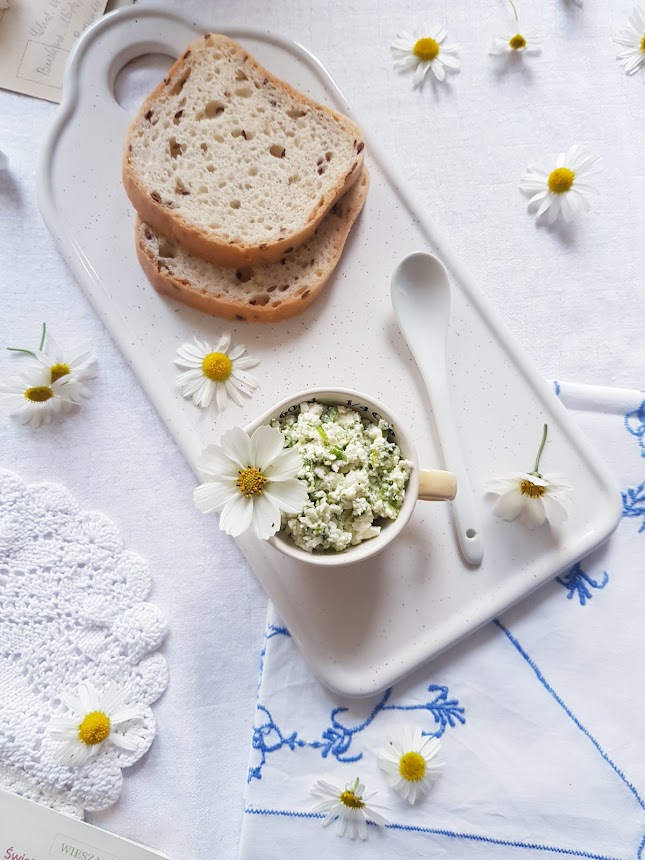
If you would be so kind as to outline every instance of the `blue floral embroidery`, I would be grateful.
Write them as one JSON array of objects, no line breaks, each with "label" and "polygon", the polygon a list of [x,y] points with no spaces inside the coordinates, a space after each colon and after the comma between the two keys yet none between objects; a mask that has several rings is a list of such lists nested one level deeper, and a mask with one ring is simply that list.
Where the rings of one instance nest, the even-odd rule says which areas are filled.
[{"label": "blue floral embroidery", "polygon": [[253,728],[252,747],[260,752],[260,761],[257,766],[249,768],[247,783],[254,779],[261,779],[261,772],[266,760],[267,754],[275,752],[285,746],[292,750],[298,747],[310,746],[306,742],[298,738],[295,731],[286,737],[282,733],[274,721],[270,711],[262,705],[257,704],[257,712],[265,716],[266,720]]},{"label": "blue floral embroidery", "polygon": [[645,399],[636,410],[626,414],[624,420],[625,427],[627,431],[638,439],[641,450],[641,456],[645,458]]},{"label": "blue floral embroidery", "polygon": [[639,533],[645,532],[645,480],[634,488],[629,488],[622,492],[623,508],[622,517],[643,517],[643,521],[639,529]]},{"label": "blue floral embroidery", "polygon": [[282,626],[278,626],[273,624],[268,624],[268,631],[265,635],[265,639],[267,640],[277,635],[282,635],[291,639],[291,635],[286,627]]},{"label": "blue floral embroidery", "polygon": [[601,590],[606,586],[609,579],[607,572],[603,572],[601,581],[599,582],[590,577],[582,568],[580,564],[576,563],[572,569],[563,577],[557,576],[555,580],[568,590],[567,599],[571,600],[576,593],[582,606],[586,605],[587,600],[592,598],[592,594],[589,588]]},{"label": "blue floral embroidery", "polygon": [[247,780],[261,779],[263,766],[266,762],[267,755],[285,747],[292,749],[306,747],[319,750],[323,759],[332,754],[340,763],[353,763],[363,758],[363,752],[348,754],[355,737],[367,728],[381,712],[390,710],[407,711],[425,711],[433,716],[434,729],[422,732],[425,736],[442,737],[447,727],[455,727],[466,722],[465,708],[460,705],[457,699],[449,698],[448,687],[433,684],[428,686],[428,692],[433,693],[432,699],[424,703],[404,705],[390,703],[393,687],[386,690],[367,718],[355,726],[346,726],[338,718],[339,714],[347,712],[348,708],[340,707],[334,708],[330,715],[330,726],[323,731],[320,738],[308,742],[298,737],[297,731],[287,735],[282,732],[265,706],[258,704],[257,709],[263,721],[253,728],[252,747],[260,753],[259,765],[249,768]]},{"label": "blue floral embroidery", "polygon": [[559,398],[561,390],[561,386],[560,384],[557,380],[553,380],[554,390],[555,393]]}]

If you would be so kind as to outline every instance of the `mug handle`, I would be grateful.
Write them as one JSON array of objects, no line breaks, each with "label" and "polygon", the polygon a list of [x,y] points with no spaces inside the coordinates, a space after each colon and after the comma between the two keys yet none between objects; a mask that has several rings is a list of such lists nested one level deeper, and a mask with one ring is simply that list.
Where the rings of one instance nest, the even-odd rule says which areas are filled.
[{"label": "mug handle", "polygon": [[418,499],[426,501],[450,501],[454,499],[457,491],[457,479],[455,474],[449,471],[420,469],[419,474],[419,480]]}]

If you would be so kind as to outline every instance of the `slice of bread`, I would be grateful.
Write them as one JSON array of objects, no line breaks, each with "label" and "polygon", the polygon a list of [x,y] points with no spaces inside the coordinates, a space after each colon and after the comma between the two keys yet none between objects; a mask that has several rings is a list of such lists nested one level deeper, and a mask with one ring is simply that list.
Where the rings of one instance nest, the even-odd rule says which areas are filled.
[{"label": "slice of bread", "polygon": [[246,266],[235,269],[217,267],[206,261],[190,255],[174,240],[164,238],[138,218],[136,226],[136,247],[139,260],[148,278],[158,291],[201,311],[227,319],[263,322],[276,322],[302,313],[320,293],[339,260],[349,232],[364,204],[369,185],[368,169],[363,168],[360,180],[332,208],[315,233],[308,241],[276,263],[252,267]]},{"label": "slice of bread", "polygon": [[361,130],[345,116],[318,104],[266,71],[239,45],[225,36],[208,34],[192,43],[171,69],[167,77],[143,103],[129,130],[124,154],[123,181],[128,196],[141,218],[158,232],[175,239],[192,254],[224,267],[278,261],[286,252],[307,240],[333,205],[361,175],[364,142]]}]

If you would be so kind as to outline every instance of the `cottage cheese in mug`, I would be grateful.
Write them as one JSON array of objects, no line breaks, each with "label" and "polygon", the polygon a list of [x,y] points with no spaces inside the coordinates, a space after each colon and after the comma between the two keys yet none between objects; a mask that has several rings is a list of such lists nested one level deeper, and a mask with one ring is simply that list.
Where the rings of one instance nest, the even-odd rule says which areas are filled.
[{"label": "cottage cheese in mug", "polygon": [[287,447],[296,447],[305,462],[297,477],[307,482],[309,501],[301,513],[295,516],[283,514],[282,527],[298,547],[306,551],[323,550],[341,551],[378,535],[382,527],[376,521],[383,519],[396,520],[403,501],[412,463],[403,459],[391,426],[383,420],[374,423],[352,407],[303,402],[294,412],[270,422],[284,433]]}]

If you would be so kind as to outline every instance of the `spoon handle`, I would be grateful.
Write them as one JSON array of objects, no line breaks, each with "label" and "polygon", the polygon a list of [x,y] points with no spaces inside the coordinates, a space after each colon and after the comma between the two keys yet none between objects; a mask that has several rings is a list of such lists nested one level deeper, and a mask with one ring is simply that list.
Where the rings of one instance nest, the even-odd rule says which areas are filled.
[{"label": "spoon handle", "polygon": [[483,559],[484,547],[480,526],[479,516],[465,463],[456,425],[453,416],[448,386],[437,381],[433,372],[427,373],[421,361],[419,368],[431,398],[432,409],[440,440],[445,468],[455,473],[457,477],[457,493],[452,505],[458,541],[464,560],[473,565],[479,565]]}]

